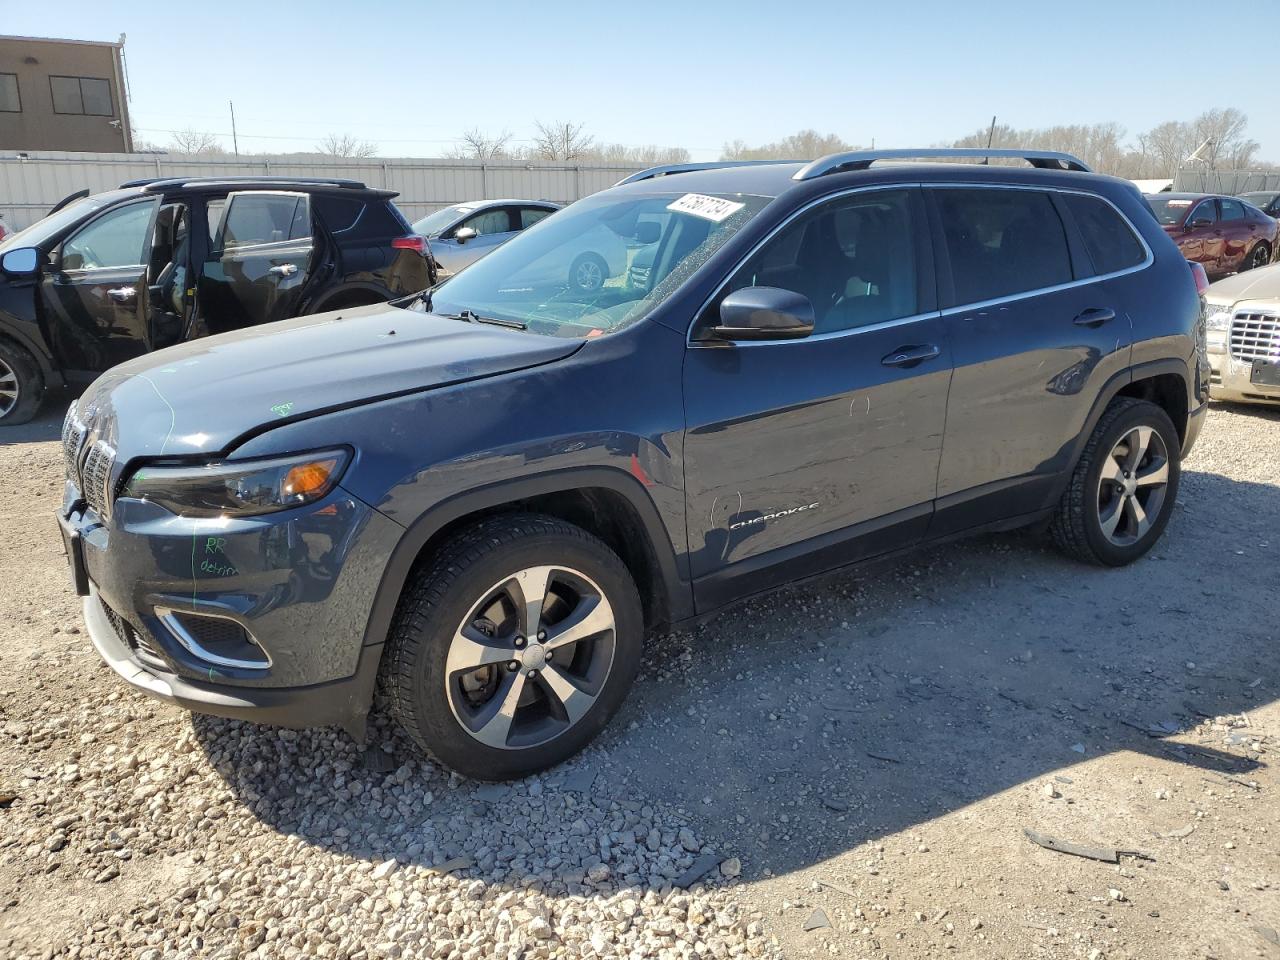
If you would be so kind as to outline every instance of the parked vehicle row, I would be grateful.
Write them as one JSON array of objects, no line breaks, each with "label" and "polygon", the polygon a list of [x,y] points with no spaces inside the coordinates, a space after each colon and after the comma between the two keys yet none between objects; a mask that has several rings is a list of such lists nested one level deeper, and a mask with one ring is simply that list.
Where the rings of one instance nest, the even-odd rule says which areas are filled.
[{"label": "parked vehicle row", "polygon": [[210,180],[177,178],[133,181],[107,193],[71,198],[42,220],[0,242],[0,426],[24,422],[35,414],[47,386],[90,382],[102,372],[144,353],[210,334],[308,314],[375,303],[422,290],[435,281],[435,271],[425,239],[413,232],[391,199],[396,195],[354,181],[277,178]]},{"label": "parked vehicle row", "polygon": [[1280,228],[1278,220],[1239,197],[1178,193],[1161,193],[1147,196],[1147,201],[1157,220],[1174,241],[1187,260],[1201,264],[1210,278],[1218,278],[1233,273],[1257,268],[1271,263],[1277,249],[1277,238]]},{"label": "parked vehicle row", "polygon": [[[59,520],[92,643],[119,677],[150,695],[197,711],[293,726],[338,723],[361,738],[376,685],[410,738],[456,771],[488,780],[515,777],[561,761],[586,745],[617,711],[646,655],[645,629],[702,618],[741,598],[931,541],[987,530],[1044,524],[1069,556],[1110,567],[1137,560],[1159,539],[1177,500],[1180,463],[1202,428],[1209,377],[1200,266],[1186,263],[1134,189],[1062,154],[993,150],[838,153],[809,163],[691,164],[645,171],[545,219],[429,291],[385,305],[223,333],[129,360],[97,380],[68,412],[62,437],[68,477]],[[614,283],[575,284],[567,271],[608,237],[631,253],[628,267],[605,262]],[[906,157],[1022,157],[1032,166],[880,164]]]}]

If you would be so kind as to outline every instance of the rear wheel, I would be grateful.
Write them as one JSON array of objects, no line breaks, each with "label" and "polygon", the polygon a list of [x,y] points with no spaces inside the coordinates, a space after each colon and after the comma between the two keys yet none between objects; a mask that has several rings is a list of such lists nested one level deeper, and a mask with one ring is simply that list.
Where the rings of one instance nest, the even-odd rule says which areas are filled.
[{"label": "rear wheel", "polygon": [[1177,493],[1180,476],[1179,437],[1167,413],[1155,403],[1131,398],[1118,398],[1106,409],[1088,442],[1053,519],[1051,531],[1057,545],[1068,554],[1085,561],[1110,566],[1126,565],[1146,553],[1159,538],[1168,522]]},{"label": "rear wheel", "polygon": [[412,579],[400,603],[383,667],[383,682],[395,718],[422,748],[465,776],[489,780],[511,779],[554,765],[577,753],[603,728],[624,699],[638,669],[644,626],[638,592],[624,564],[605,544],[583,530],[552,517],[515,514],[483,522],[460,536]]},{"label": "rear wheel", "polygon": [[38,363],[25,349],[9,341],[0,339],[0,426],[15,425],[25,423],[32,419],[40,407],[44,392],[44,381]]}]

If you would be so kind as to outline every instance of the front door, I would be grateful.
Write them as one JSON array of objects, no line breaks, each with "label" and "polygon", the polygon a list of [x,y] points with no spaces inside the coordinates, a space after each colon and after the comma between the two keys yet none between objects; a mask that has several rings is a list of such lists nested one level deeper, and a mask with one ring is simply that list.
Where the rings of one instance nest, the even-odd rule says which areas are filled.
[{"label": "front door", "polygon": [[153,349],[147,315],[146,261],[152,225],[159,202],[158,198],[146,198],[110,208],[84,225],[62,243],[41,283],[41,294],[52,348],[60,366],[75,376],[100,372]]},{"label": "front door", "polygon": [[1220,268],[1223,272],[1232,272],[1240,270],[1247,254],[1252,248],[1258,234],[1256,225],[1246,217],[1243,204],[1238,200],[1223,198],[1219,200],[1220,214],[1219,226],[1221,230],[1223,242],[1223,252]]},{"label": "front door", "polygon": [[1225,269],[1224,262],[1226,255],[1226,239],[1219,216],[1216,200],[1211,199],[1200,202],[1192,213],[1189,222],[1193,224],[1192,235],[1200,241],[1200,254],[1198,258],[1208,273],[1220,273]]},{"label": "front door", "polygon": [[[1127,365],[1131,332],[1124,286],[1108,275],[1146,258],[1146,251],[1113,209],[1099,199],[1028,189],[965,187],[927,188],[943,232],[940,280],[954,364],[944,448],[939,472],[937,514],[929,536],[943,535],[1041,510],[1067,465],[1070,447],[1082,430],[1102,383]],[[1096,236],[1103,268],[1095,269],[1085,243],[1086,236]],[[1128,235],[1129,245],[1121,247],[1119,230]],[[1081,204],[1078,216],[1067,204]]]},{"label": "front door", "polygon": [[[696,322],[682,375],[686,410],[685,473],[691,564],[699,610],[708,610],[738,596],[913,542],[922,535],[933,505],[952,363],[941,320],[935,311],[932,260],[919,190],[899,188],[857,192],[829,200],[791,221],[742,265]],[[724,295],[747,286],[773,286],[804,294],[815,307],[815,331],[805,340],[727,343],[708,337]]]},{"label": "front door", "polygon": [[197,309],[210,334],[290,318],[299,313],[315,246],[308,194],[271,191],[247,191],[229,194],[220,210],[221,199],[208,203],[211,243],[197,288]]},{"label": "front door", "polygon": [[[518,223],[512,223],[513,208],[496,207],[484,210],[469,216],[432,243],[433,251],[439,248],[442,265],[450,272],[454,273],[481,258],[511,238],[519,229]],[[461,239],[457,238],[458,231],[474,231],[475,235]]]}]

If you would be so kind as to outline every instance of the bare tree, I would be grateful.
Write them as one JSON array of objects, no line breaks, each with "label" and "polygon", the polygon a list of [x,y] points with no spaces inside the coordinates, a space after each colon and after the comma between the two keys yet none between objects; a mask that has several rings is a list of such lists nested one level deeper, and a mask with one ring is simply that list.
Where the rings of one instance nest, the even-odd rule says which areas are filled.
[{"label": "bare tree", "polygon": [[374,144],[360,140],[348,134],[341,135],[330,133],[320,143],[318,147],[321,153],[335,157],[362,159],[376,156],[378,148]]},{"label": "bare tree", "polygon": [[463,134],[458,145],[450,151],[450,157],[457,159],[477,159],[483,161],[509,156],[507,148],[512,136],[509,131],[503,130],[500,134],[490,137],[478,128],[472,128]]},{"label": "bare tree", "polygon": [[538,121],[533,142],[533,153],[537,158],[549,160],[569,160],[583,158],[593,146],[594,138],[584,132],[584,125],[562,121],[550,124]]},{"label": "bare tree", "polygon": [[584,152],[583,157],[607,163],[646,164],[650,165],[684,163],[690,161],[690,154],[687,149],[680,147],[661,147],[654,145],[632,146],[616,143],[599,145]]},{"label": "bare tree", "polygon": [[188,128],[181,131],[176,131],[171,134],[170,150],[175,153],[186,154],[221,154],[225,152],[218,138],[213,134]]},{"label": "bare tree", "polygon": [[1235,169],[1244,168],[1251,163],[1260,147],[1258,143],[1245,137],[1244,132],[1248,124],[1248,117],[1239,110],[1232,108],[1205,111],[1193,122],[1194,136],[1198,143],[1208,143],[1199,156],[1209,169],[1218,169],[1223,166]]},{"label": "bare tree", "polygon": [[801,160],[815,159],[828,154],[848,151],[856,148],[836,134],[820,134],[810,128],[785,137],[778,141],[757,146],[750,146],[740,139],[725,143],[722,148],[721,159],[734,160],[790,159]]}]

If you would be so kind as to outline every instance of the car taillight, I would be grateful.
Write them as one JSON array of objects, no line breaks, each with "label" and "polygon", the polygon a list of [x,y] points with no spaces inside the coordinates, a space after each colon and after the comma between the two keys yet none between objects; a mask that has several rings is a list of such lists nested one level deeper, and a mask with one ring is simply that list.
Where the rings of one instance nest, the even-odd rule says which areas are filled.
[{"label": "car taillight", "polygon": [[391,241],[391,246],[396,249],[401,249],[412,250],[422,255],[428,254],[428,246],[426,238],[420,235],[409,235],[402,237],[396,238]]},{"label": "car taillight", "polygon": [[1209,283],[1206,272],[1202,264],[1195,262],[1187,262],[1192,272],[1198,295],[1203,295],[1208,291]]}]

